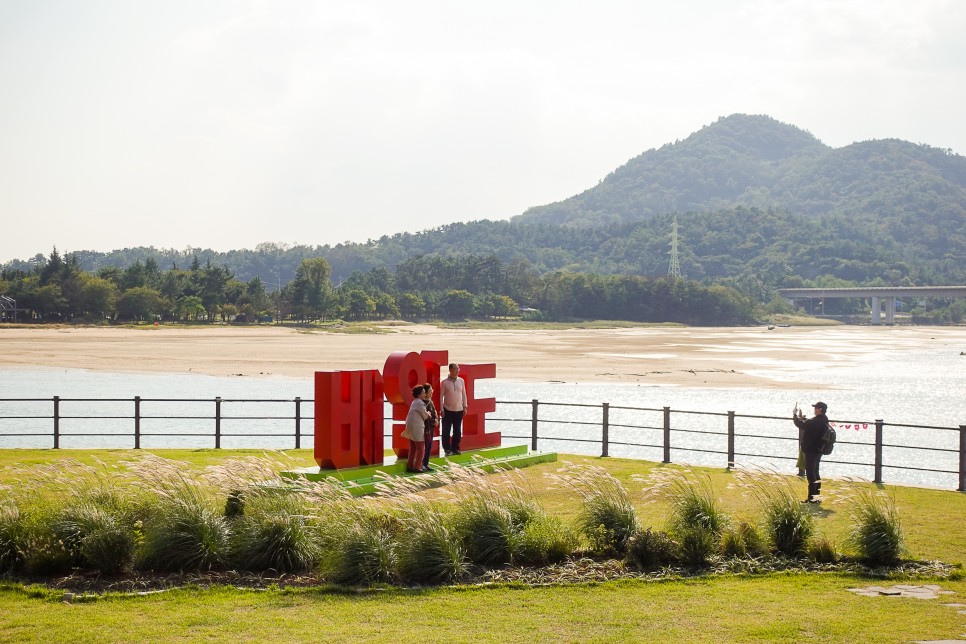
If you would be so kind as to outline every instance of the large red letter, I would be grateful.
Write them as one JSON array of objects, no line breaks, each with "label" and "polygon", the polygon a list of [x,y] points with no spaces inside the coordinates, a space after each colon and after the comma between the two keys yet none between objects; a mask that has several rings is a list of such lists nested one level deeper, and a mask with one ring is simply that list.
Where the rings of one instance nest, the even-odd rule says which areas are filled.
[{"label": "large red letter", "polygon": [[496,447],[501,445],[501,433],[485,433],[485,414],[495,411],[495,398],[476,399],[475,394],[475,380],[495,378],[496,372],[496,363],[480,364],[460,364],[459,376],[463,378],[466,384],[467,402],[467,412],[463,419],[461,449],[466,450],[480,449],[488,447]]},{"label": "large red letter", "polygon": [[384,393],[383,378],[377,370],[368,370],[361,373],[361,398],[362,402],[361,417],[361,430],[362,438],[360,462],[364,465],[382,465],[384,461]]},{"label": "large red letter", "polygon": [[382,380],[377,371],[315,372],[315,459],[322,469],[336,469],[354,467],[364,464],[375,465],[382,463],[383,401]]},{"label": "large red letter", "polygon": [[383,371],[386,398],[392,405],[392,419],[399,422],[394,422],[392,426],[392,449],[399,459],[404,459],[408,457],[408,440],[401,437],[410,406],[413,400],[412,393],[412,388],[427,381],[426,367],[420,355],[414,352],[393,352],[387,359]]},{"label": "large red letter", "polygon": [[[447,365],[448,357],[448,351],[444,350],[424,350],[420,354],[428,375],[426,382],[429,382],[433,388],[433,394],[432,401],[438,413],[441,414],[442,410],[440,401],[441,391],[440,387],[441,373],[441,367]],[[431,456],[434,455],[438,456],[440,451],[440,443],[434,440],[430,449]],[[434,436],[440,436],[440,427],[438,423],[434,430]]]},{"label": "large red letter", "polygon": [[359,450],[352,447],[360,443],[360,383],[359,372],[341,371],[343,372],[315,372],[315,459],[322,469],[334,469],[359,466]]}]

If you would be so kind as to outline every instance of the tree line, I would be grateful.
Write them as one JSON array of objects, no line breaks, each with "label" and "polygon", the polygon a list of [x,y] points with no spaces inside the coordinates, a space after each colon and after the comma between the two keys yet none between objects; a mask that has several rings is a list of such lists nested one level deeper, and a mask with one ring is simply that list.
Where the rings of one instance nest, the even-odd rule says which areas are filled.
[{"label": "tree line", "polygon": [[401,260],[393,270],[383,267],[355,271],[334,285],[330,262],[324,257],[302,258],[291,281],[270,288],[257,275],[246,281],[239,280],[226,265],[203,264],[195,256],[188,267],[162,270],[152,257],[126,267],[104,266],[94,271],[84,271],[74,255],[61,256],[55,248],[47,258],[28,269],[0,270],[0,294],[16,300],[21,320],[102,322],[155,321],[258,323],[277,321],[311,322],[336,320],[419,319],[463,320],[517,317],[553,321],[583,319],[676,322],[698,325],[723,325],[751,323],[760,312],[753,298],[730,286],[704,284],[683,279],[577,272],[561,270],[541,274],[526,260],[504,261],[494,254],[456,256],[418,255]]},{"label": "tree line", "polygon": [[[771,289],[798,286],[822,286],[821,280],[840,280],[848,285],[875,286],[951,285],[966,283],[966,211],[940,207],[927,216],[881,217],[874,221],[840,214],[811,217],[779,209],[740,206],[711,213],[685,212],[678,214],[681,265],[686,277],[703,282],[759,280]],[[495,221],[456,223],[417,233],[402,233],[365,242],[325,246],[260,244],[255,248],[222,252],[194,249],[183,251],[145,247],[108,252],[79,251],[72,253],[82,269],[96,273],[101,266],[111,265],[124,268],[151,260],[161,265],[188,265],[195,260],[228,268],[239,280],[247,282],[257,275],[271,291],[292,280],[302,260],[323,256],[330,264],[333,283],[343,282],[354,272],[381,268],[391,271],[408,258],[423,255],[459,256],[494,255],[508,265],[524,261],[540,274],[558,271],[655,276],[667,274],[672,214],[662,214],[644,220],[577,229],[572,226]],[[39,253],[31,260],[12,260],[2,268],[27,271],[47,261]]]}]

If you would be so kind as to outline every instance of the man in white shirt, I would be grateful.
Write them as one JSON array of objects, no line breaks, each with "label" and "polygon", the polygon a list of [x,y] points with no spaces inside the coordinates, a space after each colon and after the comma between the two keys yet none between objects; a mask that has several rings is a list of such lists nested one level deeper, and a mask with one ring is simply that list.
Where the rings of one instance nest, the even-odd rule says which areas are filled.
[{"label": "man in white shirt", "polygon": [[449,376],[440,382],[442,412],[441,433],[441,444],[446,456],[461,454],[460,445],[462,434],[462,421],[467,409],[467,398],[465,381],[458,376],[459,370],[459,365],[452,362],[449,366]]}]

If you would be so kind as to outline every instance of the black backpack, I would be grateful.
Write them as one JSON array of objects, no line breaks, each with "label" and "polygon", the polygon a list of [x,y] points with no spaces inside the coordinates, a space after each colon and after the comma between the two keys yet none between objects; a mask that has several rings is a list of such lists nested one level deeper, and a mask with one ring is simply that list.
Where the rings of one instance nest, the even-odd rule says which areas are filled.
[{"label": "black backpack", "polygon": [[828,455],[832,453],[837,438],[835,429],[831,427],[828,423],[822,438],[822,455]]}]

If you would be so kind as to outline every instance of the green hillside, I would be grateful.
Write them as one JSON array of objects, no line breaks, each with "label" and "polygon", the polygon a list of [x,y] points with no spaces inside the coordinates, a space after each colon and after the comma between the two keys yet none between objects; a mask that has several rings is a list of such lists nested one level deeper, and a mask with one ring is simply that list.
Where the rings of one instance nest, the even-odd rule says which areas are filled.
[{"label": "green hillside", "polygon": [[892,139],[857,143],[836,150],[823,144],[808,133],[765,116],[735,115],[723,118],[679,142],[645,152],[608,175],[599,185],[562,202],[532,208],[513,220],[520,223],[541,223],[585,227],[617,222],[628,223],[667,213],[708,212],[737,207],[780,208],[790,213],[816,217],[837,214],[878,222],[898,220],[907,225],[914,222],[939,227],[962,227],[966,217],[966,159],[947,151]]}]

